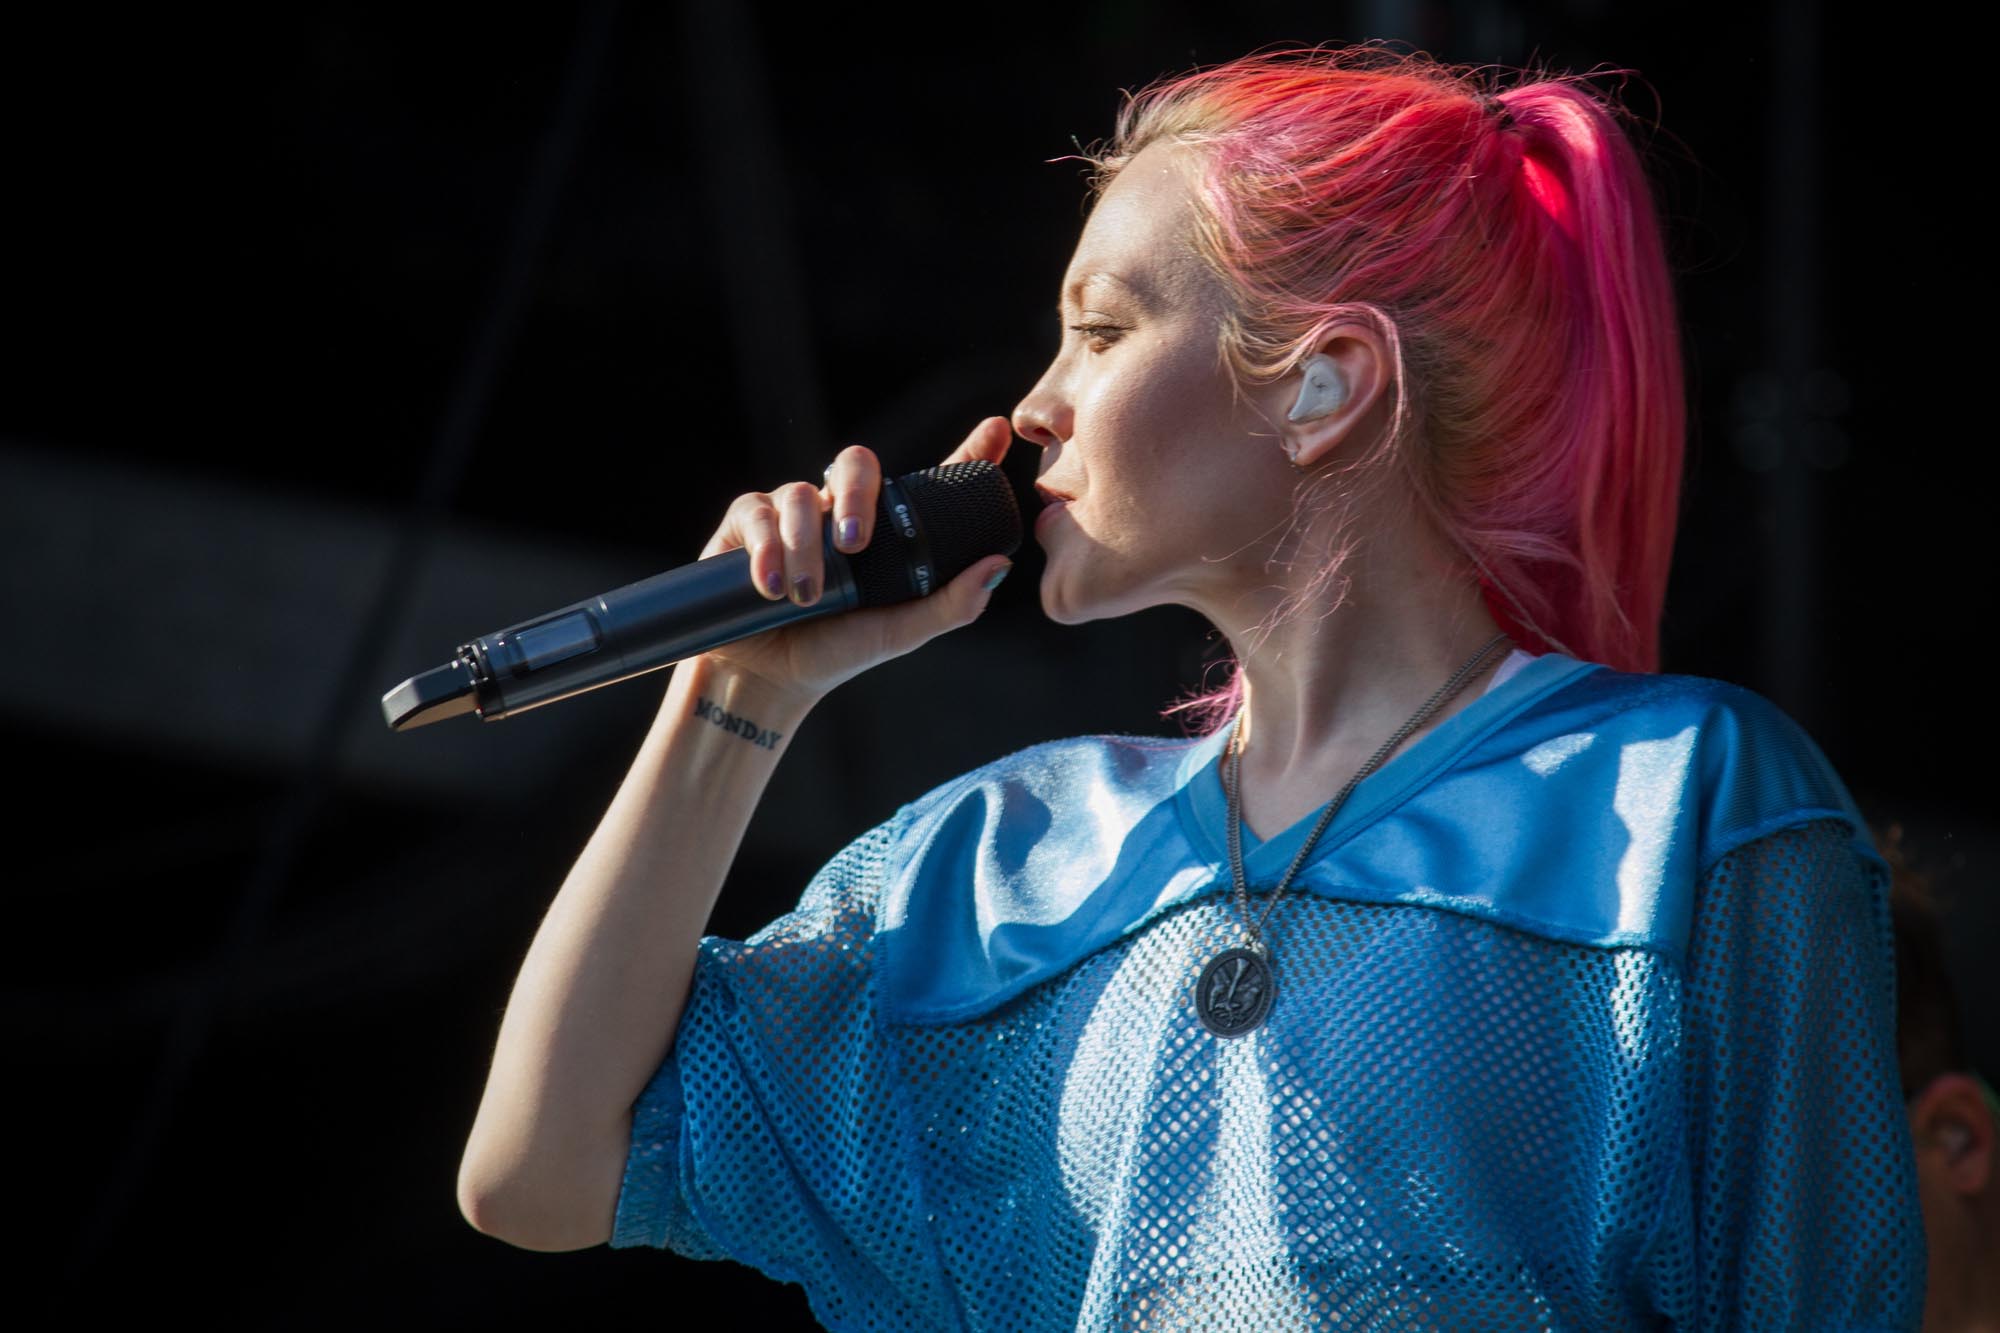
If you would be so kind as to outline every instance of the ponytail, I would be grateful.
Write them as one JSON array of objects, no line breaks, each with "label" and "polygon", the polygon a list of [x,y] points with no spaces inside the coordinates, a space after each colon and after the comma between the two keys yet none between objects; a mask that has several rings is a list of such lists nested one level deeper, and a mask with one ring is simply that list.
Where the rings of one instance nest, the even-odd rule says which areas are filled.
[{"label": "ponytail", "polygon": [[[1658,670],[1659,631],[1673,546],[1686,425],[1679,333],[1660,229],[1639,157],[1605,105],[1578,83],[1540,81],[1499,98],[1513,124],[1499,133],[1516,171],[1513,197],[1502,203],[1525,233],[1546,235],[1531,261],[1553,290],[1547,333],[1562,350],[1561,363],[1544,370],[1523,365],[1528,378],[1556,377],[1550,402],[1533,420],[1494,435],[1493,460],[1502,470],[1489,485],[1439,499],[1460,521],[1461,539],[1479,561],[1490,610],[1516,636],[1628,671]],[[1546,466],[1530,485],[1508,486],[1506,466],[1529,452],[1545,455]],[[1516,515],[1541,515],[1560,549],[1546,552],[1545,535],[1515,520]]]}]

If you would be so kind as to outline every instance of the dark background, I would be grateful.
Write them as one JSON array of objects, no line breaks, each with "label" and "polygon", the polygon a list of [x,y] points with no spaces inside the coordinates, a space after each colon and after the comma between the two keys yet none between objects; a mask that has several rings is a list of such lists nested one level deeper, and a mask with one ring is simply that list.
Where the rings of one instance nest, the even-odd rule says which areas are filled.
[{"label": "dark background", "polygon": [[[1981,1065],[1995,1070],[1995,849],[1976,614],[1990,607],[1982,452],[1958,405],[1985,392],[1952,331],[1975,277],[1955,229],[1972,178],[1952,132],[1977,114],[1946,68],[1951,32],[1904,32],[1795,5],[1474,2],[1227,5],[1101,0],[918,14],[688,3],[573,8],[273,6],[227,18],[8,20],[0,57],[5,188],[0,417],[0,721],[8,765],[10,969],[4,982],[28,1287],[65,1314],[181,1310],[223,1325],[612,1323],[713,1296],[761,1328],[804,1319],[799,1294],[736,1268],[647,1253],[524,1254],[473,1233],[456,1215],[452,1181],[514,965],[640,739],[665,677],[629,683],[494,727],[463,721],[391,736],[376,700],[465,638],[693,558],[734,494],[816,474],[842,443],[869,443],[896,472],[936,462],[984,415],[1009,412],[1055,348],[1054,291],[1081,221],[1082,169],[1050,160],[1111,132],[1121,88],[1265,46],[1401,37],[1455,60],[1637,69],[1626,99],[1665,127],[1651,142],[1680,278],[1696,412],[1664,665],[1757,688],[1810,728],[1873,819],[1899,824],[1954,906],[1948,941]],[[788,906],[813,869],[851,837],[944,778],[1035,741],[1088,731],[1177,733],[1158,711],[1202,678],[1206,627],[1176,610],[1065,630],[1041,619],[1033,543],[983,621],[844,687],[802,730],[749,834],[713,929],[741,935]],[[1034,458],[1019,444],[1007,467],[1026,497]]]}]

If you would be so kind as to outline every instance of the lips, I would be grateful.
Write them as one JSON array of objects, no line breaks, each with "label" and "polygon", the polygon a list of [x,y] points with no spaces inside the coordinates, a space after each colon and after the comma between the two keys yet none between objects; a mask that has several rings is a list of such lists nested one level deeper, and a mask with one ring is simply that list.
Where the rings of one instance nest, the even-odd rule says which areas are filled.
[{"label": "lips", "polygon": [[1044,501],[1043,506],[1035,518],[1034,529],[1038,537],[1047,528],[1051,526],[1057,515],[1065,511],[1071,498],[1039,485],[1036,488],[1038,496]]}]

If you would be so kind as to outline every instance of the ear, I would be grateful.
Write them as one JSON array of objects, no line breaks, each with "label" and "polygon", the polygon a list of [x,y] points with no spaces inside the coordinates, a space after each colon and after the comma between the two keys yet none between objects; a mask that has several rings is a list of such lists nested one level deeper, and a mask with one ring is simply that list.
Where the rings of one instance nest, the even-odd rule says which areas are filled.
[{"label": "ear", "polygon": [[1909,1104],[1908,1113],[1919,1172],[1957,1195],[1978,1195],[1986,1190],[1993,1178],[1996,1137],[1995,1116],[1978,1081],[1966,1073],[1950,1072],[1933,1079]]},{"label": "ear", "polygon": [[1300,470],[1308,470],[1330,459],[1351,441],[1364,451],[1387,425],[1391,371],[1387,343],[1374,325],[1358,322],[1338,324],[1323,334],[1314,352],[1268,389],[1267,416],[1277,427],[1282,448]]}]

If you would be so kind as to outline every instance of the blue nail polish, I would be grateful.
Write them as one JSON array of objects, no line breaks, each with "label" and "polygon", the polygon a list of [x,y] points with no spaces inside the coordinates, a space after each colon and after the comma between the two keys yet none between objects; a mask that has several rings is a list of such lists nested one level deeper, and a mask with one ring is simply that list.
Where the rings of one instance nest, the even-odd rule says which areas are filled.
[{"label": "blue nail polish", "polygon": [[982,586],[984,590],[989,592],[996,588],[1012,568],[1011,563],[1000,567],[988,577]]},{"label": "blue nail polish", "polygon": [[845,547],[852,547],[859,539],[859,523],[856,517],[848,517],[840,520],[838,544]]}]

